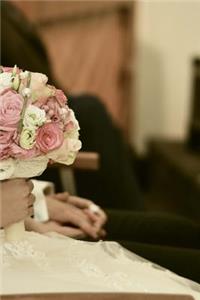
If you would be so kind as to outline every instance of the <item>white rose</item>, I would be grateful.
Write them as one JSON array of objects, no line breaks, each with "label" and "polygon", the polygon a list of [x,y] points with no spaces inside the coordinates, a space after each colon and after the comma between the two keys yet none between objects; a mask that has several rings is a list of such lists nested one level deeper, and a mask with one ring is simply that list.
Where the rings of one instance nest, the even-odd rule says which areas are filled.
[{"label": "white rose", "polygon": [[0,180],[5,180],[10,178],[14,176],[13,175],[15,170],[15,160],[11,158],[3,160],[0,160]]},{"label": "white rose", "polygon": [[45,74],[33,72],[31,72],[31,77],[30,88],[33,90],[37,90],[44,87],[47,84],[48,78]]},{"label": "white rose", "polygon": [[65,162],[66,165],[70,165],[73,164],[76,157],[76,154],[78,153],[73,152],[69,152],[67,158]]},{"label": "white rose", "polygon": [[[66,131],[64,133],[65,138],[76,139],[80,138],[79,137],[79,131],[80,129],[79,124],[77,120],[73,111],[74,110],[69,109],[68,114],[66,121]],[[70,125],[68,128],[68,124],[69,124],[71,123],[74,125]]]},{"label": "white rose", "polygon": [[39,108],[33,105],[29,105],[26,110],[24,117],[23,122],[24,127],[32,129],[34,129],[41,126],[45,123],[46,119],[46,114],[45,110]]},{"label": "white rose", "polygon": [[20,146],[24,149],[28,149],[26,150],[32,149],[35,143],[36,131],[34,129],[28,128],[23,128],[23,129],[20,136]]},{"label": "white rose", "polygon": [[0,91],[5,90],[3,89],[8,88],[12,87],[12,73],[6,72],[2,72],[4,73],[0,73]]},{"label": "white rose", "polygon": [[39,99],[40,98],[46,98],[53,95],[54,93],[55,88],[52,87],[47,85],[48,79],[49,78],[45,75],[41,73],[31,72],[26,71],[20,73],[21,83],[19,89],[19,91],[22,95],[22,91],[27,87],[27,81],[30,74],[30,86],[28,86],[29,89],[30,87],[31,93],[31,97],[32,103]]},{"label": "white rose", "polygon": [[68,139],[68,151],[71,152],[76,152],[80,150],[82,145],[81,141],[77,139],[70,139],[72,138]]},{"label": "white rose", "polygon": [[78,151],[79,149],[80,151],[81,145],[82,145],[80,140],[74,139],[70,139],[66,138],[63,143],[61,147],[55,150],[49,152],[46,156],[50,159],[56,162],[68,165],[72,164],[75,158]]},{"label": "white rose", "polygon": [[78,151],[81,149],[82,145],[81,141],[76,139],[69,139],[68,141],[69,151],[67,155],[67,158],[65,163],[67,164],[65,165],[69,165],[73,164],[74,161],[76,157]]},{"label": "white rose", "polygon": [[29,74],[29,72],[27,71],[22,72],[24,71],[20,72],[19,77],[20,75],[20,79],[23,79],[21,80],[28,78]]},{"label": "white rose", "polygon": [[64,135],[65,138],[78,140],[79,136],[79,131],[77,130],[73,130],[75,129],[71,130],[70,132],[65,132]]},{"label": "white rose", "polygon": [[70,113],[70,119],[69,117],[70,121],[72,121],[74,125],[74,129],[76,130],[80,130],[79,124],[77,119],[76,118],[73,110],[71,109],[69,109]]},{"label": "white rose", "polygon": [[[37,90],[42,88],[47,84],[48,78],[45,74],[34,72],[25,71],[20,73],[19,75],[20,79],[25,82],[22,82],[23,89],[24,87],[27,87],[27,80],[30,76],[30,84],[29,88],[31,88],[31,90]],[[25,83],[25,86],[24,85]]]}]

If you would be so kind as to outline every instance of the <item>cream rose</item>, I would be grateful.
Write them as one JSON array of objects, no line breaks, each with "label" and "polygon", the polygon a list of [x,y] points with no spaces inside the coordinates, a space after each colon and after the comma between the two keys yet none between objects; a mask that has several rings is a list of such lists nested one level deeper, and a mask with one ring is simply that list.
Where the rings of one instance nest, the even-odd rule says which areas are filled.
[{"label": "cream rose", "polygon": [[19,87],[20,83],[20,79],[18,74],[16,74],[13,79],[12,86],[14,89],[15,90],[17,91]]},{"label": "cream rose", "polygon": [[20,146],[24,149],[28,149],[26,150],[32,149],[35,143],[36,133],[37,132],[33,129],[29,128],[23,128],[23,129],[20,136]]}]

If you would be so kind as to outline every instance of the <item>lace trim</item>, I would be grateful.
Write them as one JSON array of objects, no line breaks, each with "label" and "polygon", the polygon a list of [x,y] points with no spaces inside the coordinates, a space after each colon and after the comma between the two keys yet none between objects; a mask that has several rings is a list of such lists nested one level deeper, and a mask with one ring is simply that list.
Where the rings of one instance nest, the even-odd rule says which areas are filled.
[{"label": "lace trim", "polygon": [[[138,283],[131,281],[126,273],[118,271],[116,272],[108,272],[103,271],[93,260],[96,258],[85,259],[87,258],[80,258],[80,254],[75,254],[70,248],[69,244],[67,250],[65,254],[65,261],[67,265],[66,267],[72,266],[78,270],[76,271],[83,274],[89,278],[94,279],[100,279],[95,282],[100,282],[104,285],[117,291],[123,291],[127,289],[133,289],[133,287],[139,290],[143,290],[144,292],[148,292],[148,290]],[[106,242],[100,241],[95,245],[99,244],[104,252],[114,260],[120,260],[120,264],[126,264],[128,259],[125,254],[123,248],[118,244],[114,242]],[[140,266],[144,264],[147,268],[147,264],[151,269],[152,265],[153,264],[144,262],[140,262]],[[84,254],[84,244],[82,244],[82,250]],[[134,262],[136,267],[138,267],[138,262]],[[91,243],[91,247],[94,246],[94,243]],[[80,248],[80,241],[79,246]],[[124,259],[119,259],[122,258]]]},{"label": "lace trim", "polygon": [[18,262],[23,261],[31,261],[35,264],[41,269],[46,271],[49,267],[48,261],[45,252],[43,252],[35,250],[33,246],[26,240],[22,241],[7,242],[0,246],[0,258],[1,256],[0,264],[7,267],[12,265],[13,261]]}]

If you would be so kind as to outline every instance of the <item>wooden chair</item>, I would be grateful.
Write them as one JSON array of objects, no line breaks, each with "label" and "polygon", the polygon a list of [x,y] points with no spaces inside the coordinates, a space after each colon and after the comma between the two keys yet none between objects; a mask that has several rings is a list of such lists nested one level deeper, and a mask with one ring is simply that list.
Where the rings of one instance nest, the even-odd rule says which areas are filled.
[{"label": "wooden chair", "polygon": [[[99,169],[100,161],[100,157],[98,153],[94,152],[88,152],[80,151],[78,154],[76,159],[73,165],[72,164],[72,168],[79,169],[93,170],[94,171]],[[62,165],[61,167],[63,167]]]},{"label": "wooden chair", "polygon": [[91,171],[95,171],[99,169],[100,163],[100,155],[96,152],[92,152],[80,151],[77,155],[77,156],[74,162],[71,166],[67,166],[62,164],[58,164],[58,163],[51,165],[52,168],[59,168],[60,173],[62,181],[63,188],[71,194],[76,194],[76,183],[74,178],[73,171],[74,169]]}]

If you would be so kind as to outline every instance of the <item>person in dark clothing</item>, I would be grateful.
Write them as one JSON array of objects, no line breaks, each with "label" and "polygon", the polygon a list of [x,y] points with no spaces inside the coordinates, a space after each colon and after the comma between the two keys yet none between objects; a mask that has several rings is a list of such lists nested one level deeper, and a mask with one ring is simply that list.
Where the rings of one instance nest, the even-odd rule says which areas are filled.
[{"label": "person in dark clothing", "polygon": [[[69,105],[74,111],[79,122],[81,130],[80,133],[80,138],[82,142],[84,151],[95,151],[99,153],[100,157],[100,167],[98,171],[87,172],[75,171],[76,184],[78,195],[91,199],[100,205],[112,208],[121,208],[137,210],[143,207],[142,197],[139,190],[131,163],[131,159],[128,147],[124,141],[120,130],[113,124],[110,116],[101,102],[97,97],[85,94],[86,95],[75,96],[68,94]],[[45,49],[34,28],[18,10],[18,9],[7,1],[1,1],[1,64],[5,66],[14,66],[16,63],[20,68],[46,74],[49,78],[49,82],[59,88],[59,86],[52,74]],[[60,177],[58,171],[49,169],[40,177],[47,180],[51,180],[55,182],[57,191],[62,191]]]},{"label": "person in dark clothing", "polygon": [[107,239],[112,240],[116,240],[127,249],[177,273],[200,283],[200,224],[182,216],[158,212],[142,212],[120,211],[107,211],[108,215],[108,221],[105,227],[108,233]]},{"label": "person in dark clothing", "polygon": [[[165,267],[169,268],[179,274],[200,282],[200,226],[184,218],[169,215],[144,212],[136,212],[132,210],[140,210],[143,206],[141,197],[130,161],[127,147],[123,140],[120,132],[113,124],[110,117],[101,103],[96,97],[89,95],[84,95],[76,96],[68,95],[70,107],[74,110],[81,127],[81,139],[83,143],[83,150],[88,151],[96,151],[100,154],[101,162],[101,166],[99,171],[95,173],[79,172],[75,174],[78,194],[83,197],[89,198],[103,207],[112,208],[117,208],[117,210],[108,210],[108,223],[106,227],[108,234],[108,239],[115,239],[130,250]],[[7,1],[1,1],[1,64],[5,66],[14,66],[16,63],[20,68],[43,73],[49,77],[49,82],[57,87],[60,87],[53,77],[45,50],[33,27],[16,8]],[[57,190],[61,191],[61,187],[59,177],[59,173],[54,170],[49,169],[42,178],[56,182],[57,186]]]}]

